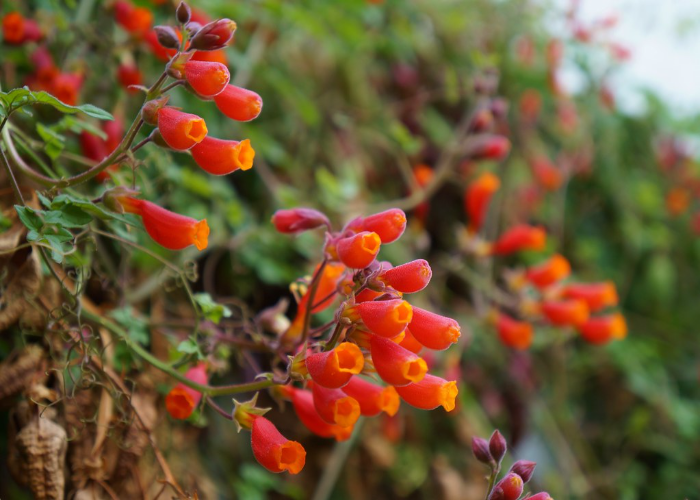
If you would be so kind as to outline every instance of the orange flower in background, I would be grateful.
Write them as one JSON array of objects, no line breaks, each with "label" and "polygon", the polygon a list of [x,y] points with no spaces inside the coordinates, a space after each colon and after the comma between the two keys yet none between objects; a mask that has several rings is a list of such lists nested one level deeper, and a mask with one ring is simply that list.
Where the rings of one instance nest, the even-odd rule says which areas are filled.
[{"label": "orange flower in background", "polygon": [[203,61],[215,63],[219,63],[228,66],[228,61],[225,49],[210,51],[194,51],[192,56],[191,61]]},{"label": "orange flower in background", "polygon": [[526,279],[535,286],[539,288],[545,288],[569,276],[571,270],[571,266],[566,258],[559,254],[556,254],[546,261],[536,266],[529,268],[526,273]]},{"label": "orange flower in background", "polygon": [[531,161],[530,165],[534,176],[540,186],[549,191],[555,191],[560,188],[564,180],[563,172],[546,158],[542,157],[538,157]]},{"label": "orange flower in background", "polygon": [[206,220],[198,221],[192,218],[174,213],[148,201],[127,196],[119,197],[118,201],[125,212],[141,216],[144,226],[149,235],[160,245],[171,250],[180,250],[194,244],[199,251],[206,248],[208,244],[209,229]]},{"label": "orange flower in background", "polygon": [[3,41],[8,44],[20,44],[24,42],[25,20],[23,16],[18,12],[11,12],[3,17],[2,23],[3,35]]},{"label": "orange flower in background", "polygon": [[199,143],[203,141],[207,134],[207,128],[203,119],[195,115],[183,112],[171,107],[163,107],[158,110],[158,129],[163,139],[172,149],[179,150],[187,150]]},{"label": "orange flower in background", "polygon": [[226,116],[234,120],[246,122],[254,119],[260,114],[263,104],[261,97],[255,92],[228,84],[222,92],[214,96],[214,101],[218,109]]},{"label": "orange flower in background", "polygon": [[120,83],[128,92],[133,93],[138,92],[138,89],[130,88],[130,86],[142,85],[143,81],[143,77],[141,72],[134,64],[123,64],[119,66],[117,73],[117,77]]},{"label": "orange flower in background", "polygon": [[378,279],[401,293],[414,293],[424,289],[428,284],[432,276],[432,271],[428,262],[422,259],[418,259],[384,271],[378,277]]},{"label": "orange flower in background", "polygon": [[[150,30],[145,34],[144,39],[153,54],[160,60],[167,63],[177,52],[178,50],[164,47],[159,43],[157,34],[154,30]],[[176,33],[179,39],[182,40],[182,35],[179,30],[175,30]]]},{"label": "orange flower in background", "polygon": [[455,401],[458,394],[458,389],[455,381],[448,381],[439,377],[427,374],[421,381],[400,387],[395,388],[401,398],[410,405],[420,409],[431,410],[441,406],[448,412],[454,410],[455,406]]},{"label": "orange flower in background", "polygon": [[64,103],[70,105],[77,105],[80,90],[82,86],[83,79],[81,75],[76,73],[59,73],[53,80],[50,85],[49,90],[54,96]]},{"label": "orange flower in background", "polygon": [[390,416],[394,416],[398,411],[400,404],[399,396],[395,388],[391,386],[387,386],[383,387],[367,381],[360,377],[355,376],[350,379],[349,383],[342,388],[343,392],[355,399],[360,406],[360,411],[363,416],[375,416],[383,412]]},{"label": "orange flower in background", "polygon": [[[423,164],[418,164],[413,169],[413,174],[417,184],[422,188],[425,188],[431,181],[434,176],[434,170],[427,165]],[[429,201],[423,201],[414,209],[414,213],[417,219],[423,223],[426,221],[429,210]]]},{"label": "orange flower in background", "polygon": [[413,318],[413,309],[409,303],[400,299],[394,299],[392,300],[378,300],[363,302],[354,306],[351,311],[347,311],[351,314],[357,313],[366,327],[375,334],[388,338],[392,338],[402,333]]},{"label": "orange flower in background", "polygon": [[575,326],[583,324],[588,320],[589,314],[589,309],[585,301],[576,299],[569,300],[553,301],[546,301],[542,303],[541,308],[543,314],[553,325],[560,326]]},{"label": "orange flower in background", "polygon": [[618,305],[619,300],[615,285],[610,281],[595,283],[579,283],[566,285],[562,291],[562,296],[569,299],[577,299],[585,302],[591,312],[597,312],[607,307]]},{"label": "orange flower in background", "polygon": [[305,364],[309,374],[315,383],[323,387],[334,389],[340,388],[346,385],[350,380],[352,376],[360,373],[364,365],[364,357],[358,346],[349,342],[342,342],[331,351],[312,354],[306,357]]},{"label": "orange flower in background", "polygon": [[190,60],[184,66],[185,77],[189,85],[200,95],[206,97],[212,97],[219,94],[224,91],[230,80],[230,74],[228,68],[223,64],[217,62],[213,62]]},{"label": "orange flower in background", "polygon": [[476,160],[484,160],[501,161],[507,156],[511,148],[511,144],[509,139],[501,135],[481,134],[474,140],[468,152],[470,157]]},{"label": "orange flower in background", "polygon": [[153,15],[147,8],[141,7],[137,7],[125,0],[117,0],[114,5],[115,20],[124,30],[131,34],[144,37],[151,28],[153,24]]},{"label": "orange flower in background", "polygon": [[577,328],[583,339],[592,344],[604,344],[612,340],[617,340],[625,338],[627,334],[627,325],[624,316],[619,313],[615,314],[590,318],[584,323],[579,325]]},{"label": "orange flower in background", "polygon": [[363,269],[369,266],[375,259],[381,247],[381,240],[378,234],[374,232],[363,231],[352,236],[339,240],[336,245],[337,256],[343,264],[350,268],[357,269]]},{"label": "orange flower in background", "polygon": [[390,209],[383,212],[377,213],[364,218],[358,218],[352,221],[348,225],[348,229],[358,232],[365,231],[375,232],[381,240],[382,244],[392,243],[402,236],[405,230],[407,220],[404,212],[399,209]]},{"label": "orange flower in background", "polygon": [[350,427],[354,425],[360,415],[360,407],[358,402],[353,398],[347,395],[339,389],[333,389],[325,388],[317,384],[313,384],[312,391],[313,399],[316,410],[322,419],[328,423],[336,425],[342,428]]},{"label": "orange flower in background", "polygon": [[198,143],[194,145],[190,150],[193,158],[199,167],[210,174],[217,175],[226,175],[240,169],[245,171],[252,168],[255,152],[248,139],[241,141],[224,140],[207,136]]},{"label": "orange flower in background", "polygon": [[540,92],[535,89],[527,89],[522,94],[519,101],[519,109],[521,117],[527,122],[531,123],[536,121],[540,114],[542,106],[542,98]]},{"label": "orange flower in background", "polygon": [[370,350],[373,363],[377,373],[384,382],[397,387],[407,385],[410,383],[420,382],[426,374],[428,370],[427,362],[414,353],[406,349],[389,339],[384,338],[377,335],[371,335],[370,342]]},{"label": "orange flower in background", "polygon": [[531,346],[533,338],[533,329],[532,325],[526,322],[518,321],[511,317],[503,313],[499,312],[496,322],[496,328],[503,344],[514,349],[523,350],[527,349]]},{"label": "orange flower in background", "polygon": [[291,386],[285,386],[284,389],[289,398],[290,397],[297,416],[304,426],[311,432],[319,436],[328,438],[332,437],[339,441],[344,441],[348,439],[352,433],[353,426],[343,427],[325,422],[318,413],[315,407],[313,396],[311,391],[298,389]]},{"label": "orange flower in background", "polygon": [[669,190],[666,197],[666,207],[671,216],[678,216],[686,212],[690,206],[691,196],[689,190],[681,187],[676,187]]},{"label": "orange flower in background", "polygon": [[470,183],[465,192],[465,210],[469,219],[469,231],[474,232],[478,232],[483,225],[491,199],[494,194],[500,187],[500,179],[492,173],[486,172]]},{"label": "orange flower in background", "polygon": [[269,420],[261,416],[256,416],[252,424],[251,445],[253,454],[258,462],[270,472],[277,473],[287,471],[291,474],[297,474],[302,470],[305,464],[306,451],[300,443],[286,439]]},{"label": "orange flower in background", "polygon": [[414,306],[413,309],[413,317],[409,325],[412,336],[421,344],[429,349],[438,350],[442,350],[446,349],[458,341],[461,335],[461,330],[460,326],[456,320],[430,312]]},{"label": "orange flower in background", "polygon": [[[179,382],[167,395],[165,401],[166,409],[171,416],[176,419],[184,419],[188,418],[199,404],[202,397],[202,393]],[[208,385],[208,378],[205,364],[202,363],[189,369],[185,374],[186,378],[200,385]]]},{"label": "orange flower in background", "polygon": [[525,250],[540,250],[544,249],[546,242],[546,231],[542,228],[523,224],[519,224],[512,227],[502,234],[500,238],[493,244],[492,253],[499,255],[506,255]]}]

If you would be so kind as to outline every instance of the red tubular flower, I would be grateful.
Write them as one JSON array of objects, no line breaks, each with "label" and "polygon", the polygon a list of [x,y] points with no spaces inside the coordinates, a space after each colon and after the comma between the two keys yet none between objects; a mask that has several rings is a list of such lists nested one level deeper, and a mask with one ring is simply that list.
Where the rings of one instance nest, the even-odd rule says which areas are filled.
[{"label": "red tubular flower", "polygon": [[310,391],[298,389],[287,385],[287,391],[291,398],[297,416],[304,426],[311,432],[321,437],[332,437],[339,441],[344,441],[350,438],[353,428],[352,426],[342,427],[325,422],[318,413],[314,405],[313,395]]},{"label": "red tubular flower", "polygon": [[22,15],[18,12],[11,12],[3,17],[2,23],[3,35],[3,41],[8,44],[15,45],[19,45],[25,41],[25,25],[26,21]]},{"label": "red tubular flower", "polygon": [[541,157],[533,160],[532,159],[531,166],[533,174],[538,183],[545,189],[551,191],[555,191],[560,188],[564,180],[562,171],[554,165],[546,158]]},{"label": "red tubular flower", "polygon": [[383,337],[392,338],[402,333],[411,321],[412,317],[412,306],[407,302],[400,299],[394,299],[390,300],[379,300],[363,302],[354,307],[367,328],[374,333]]},{"label": "red tubular flower", "polygon": [[396,387],[403,386],[421,381],[428,371],[427,363],[421,358],[414,353],[402,347],[393,341],[377,335],[372,335],[370,339],[370,351],[375,369],[384,382]]},{"label": "red tubular flower", "polygon": [[223,64],[216,62],[191,60],[184,64],[185,77],[189,85],[200,95],[206,97],[212,97],[224,91],[230,80],[230,74],[228,68]]},{"label": "red tubular flower", "polygon": [[589,316],[589,309],[585,301],[576,299],[555,301],[547,301],[542,303],[542,312],[553,325],[560,326],[580,325],[586,322]]},{"label": "red tubular flower", "polygon": [[546,492],[541,492],[529,497],[528,496],[528,500],[553,500],[553,498]]},{"label": "red tubular flower", "polygon": [[235,31],[237,27],[235,22],[229,19],[219,19],[205,25],[197,31],[191,40],[190,47],[197,50],[212,51],[222,49],[232,42]]},{"label": "red tubular flower", "polygon": [[496,485],[489,499],[492,500],[517,500],[522,495],[524,487],[523,481],[521,477],[514,473],[509,473],[500,481]]},{"label": "red tubular flower", "polygon": [[195,115],[182,112],[172,107],[163,107],[158,110],[157,116],[158,118],[158,128],[162,137],[169,147],[176,150],[187,150],[199,143],[203,141],[207,134],[207,128],[203,119]]},{"label": "red tubular flower", "polygon": [[403,333],[404,333],[404,337],[398,344],[402,347],[416,354],[417,354],[422,350],[424,346],[414,337],[410,331],[410,329],[406,328]]},{"label": "red tubular flower", "polygon": [[138,89],[130,88],[131,86],[142,85],[143,79],[141,72],[135,65],[123,64],[119,66],[117,73],[117,77],[121,85],[129,92],[133,93],[138,92]]},{"label": "red tubular flower", "polygon": [[577,327],[582,337],[588,342],[594,344],[604,344],[612,340],[625,338],[627,334],[627,326],[623,315],[619,313],[615,314],[589,318],[586,322],[581,324]]},{"label": "red tubular flower", "polygon": [[255,152],[248,139],[242,141],[224,140],[206,136],[202,141],[192,147],[190,151],[194,160],[202,169],[211,174],[216,175],[226,175],[240,169],[245,171],[252,168]]},{"label": "red tubular flower", "polygon": [[[165,401],[166,409],[171,416],[176,419],[185,419],[190,416],[201,400],[203,394],[187,386],[182,383],[178,383],[167,395]],[[186,372],[185,377],[190,380],[201,385],[208,385],[208,378],[206,370],[206,365],[203,363],[191,368]]]},{"label": "red tubular flower", "polygon": [[300,443],[286,439],[269,420],[261,416],[256,416],[253,422],[251,436],[251,445],[253,454],[258,462],[269,471],[275,473],[287,471],[291,474],[297,474],[302,470],[305,464],[306,451]]},{"label": "red tubular flower", "polygon": [[116,22],[126,31],[134,35],[144,36],[150,30],[153,23],[153,14],[147,8],[137,7],[125,0],[117,0],[114,5]]},{"label": "red tubular flower", "polygon": [[428,374],[420,381],[401,387],[397,387],[396,390],[401,398],[410,405],[420,409],[431,410],[441,406],[447,411],[452,411],[455,407],[455,402],[458,391],[457,385],[455,381],[448,381],[439,377]]},{"label": "red tubular flower", "polygon": [[360,416],[360,407],[358,402],[353,398],[346,395],[342,390],[325,388],[317,384],[313,384],[312,390],[314,405],[321,418],[328,423],[337,425],[341,427],[352,427]]},{"label": "red tubular flower", "polygon": [[469,152],[471,157],[478,160],[485,160],[502,161],[508,154],[511,147],[511,143],[506,137],[498,135],[492,135],[482,134],[473,144]]},{"label": "red tubular flower", "polygon": [[371,301],[384,294],[383,293],[367,288],[355,295],[355,302],[358,303],[364,302]]},{"label": "red tubular flower", "polygon": [[403,293],[415,293],[425,288],[428,284],[432,276],[432,271],[428,262],[422,259],[403,264],[391,269],[384,271],[379,275],[379,279],[396,290]]},{"label": "red tubular flower", "polygon": [[141,216],[145,228],[149,235],[160,245],[171,250],[180,250],[194,244],[199,251],[207,248],[208,242],[209,228],[205,219],[201,221],[169,211],[151,202],[130,197],[121,197],[119,200],[125,212],[137,214]]},{"label": "red tubular flower", "polygon": [[505,255],[525,250],[541,250],[545,247],[546,241],[546,231],[542,228],[523,224],[519,224],[512,227],[505,232],[501,236],[494,244],[491,252],[498,255]]},{"label": "red tubular flower", "polygon": [[571,271],[571,267],[567,259],[558,254],[556,254],[544,262],[527,270],[526,277],[532,284],[539,288],[545,288],[567,277]]},{"label": "red tubular flower", "polygon": [[276,211],[272,217],[272,222],[278,232],[285,234],[297,234],[304,231],[317,228],[325,225],[330,227],[330,223],[326,215],[321,212],[314,209],[306,208],[296,208],[294,209],[285,209]]},{"label": "red tubular flower", "polygon": [[570,284],[565,287],[563,291],[563,297],[571,299],[578,299],[586,302],[591,312],[597,312],[607,307],[617,305],[619,301],[615,285],[610,281],[605,282]]},{"label": "red tubular flower", "polygon": [[255,119],[261,112],[263,104],[261,97],[255,92],[229,84],[222,92],[213,97],[217,108],[226,116],[234,120],[245,122]]},{"label": "red tubular flower", "polygon": [[375,259],[381,247],[381,240],[377,233],[364,231],[352,236],[339,240],[336,245],[337,254],[341,262],[349,268],[358,269],[363,269],[369,266]]},{"label": "red tubular flower", "polygon": [[437,350],[442,350],[446,349],[458,341],[461,335],[461,329],[459,324],[453,319],[430,312],[414,306],[413,309],[413,317],[409,327],[414,338],[424,346],[430,349]]},{"label": "red tubular flower", "polygon": [[472,232],[478,232],[481,228],[485,219],[492,196],[500,187],[500,181],[498,177],[491,173],[485,172],[468,186],[465,193],[465,210],[469,218],[469,230]]},{"label": "red tubular flower", "polygon": [[377,233],[383,244],[387,244],[397,240],[402,235],[405,230],[406,224],[406,217],[404,212],[399,209],[390,209],[383,212],[371,215],[365,218],[359,218],[349,223],[348,228],[354,231],[369,231]]},{"label": "red tubular flower", "polygon": [[498,317],[496,323],[496,327],[501,341],[507,346],[515,349],[522,350],[528,349],[532,343],[533,337],[533,329],[532,325],[526,322],[518,321],[511,317],[503,313],[498,313]]},{"label": "red tubular flower", "polygon": [[343,387],[343,392],[355,399],[359,403],[362,416],[375,416],[383,411],[390,416],[394,416],[398,411],[400,404],[400,400],[397,392],[395,388],[391,386],[382,387],[367,381],[360,377],[352,377],[348,384]]},{"label": "red tubular flower", "polygon": [[358,346],[349,342],[342,342],[331,351],[312,354],[306,357],[305,364],[310,375],[316,384],[326,388],[336,389],[345,386],[350,380],[352,376],[360,373],[364,365],[364,357]]}]

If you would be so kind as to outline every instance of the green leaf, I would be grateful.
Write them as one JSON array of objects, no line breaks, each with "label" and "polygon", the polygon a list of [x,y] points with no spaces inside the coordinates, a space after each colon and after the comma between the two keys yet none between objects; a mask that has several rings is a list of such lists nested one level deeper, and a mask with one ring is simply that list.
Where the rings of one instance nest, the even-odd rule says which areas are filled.
[{"label": "green leaf", "polygon": [[230,317],[232,313],[228,308],[220,304],[216,303],[208,293],[200,293],[193,296],[195,300],[201,309],[203,314],[206,319],[211,321],[217,325],[223,317]]},{"label": "green leaf", "polygon": [[52,129],[47,127],[40,123],[38,123],[36,127],[37,132],[44,142],[44,149],[46,153],[52,160],[56,160],[63,151],[66,138]]},{"label": "green leaf", "polygon": [[36,211],[28,207],[17,205],[15,205],[15,209],[17,212],[20,219],[25,226],[29,229],[40,233],[44,223],[43,221],[36,212]]},{"label": "green leaf", "polygon": [[57,224],[65,227],[74,228],[83,227],[92,221],[92,216],[79,207],[71,204],[68,204],[61,207],[57,210],[52,210],[45,213],[44,219],[47,224]]},{"label": "green leaf", "polygon": [[49,105],[61,112],[71,114],[82,112],[92,117],[104,120],[113,120],[114,118],[110,113],[95,106],[90,104],[86,104],[75,106],[64,103],[52,95],[44,91],[33,92],[28,87],[24,87],[11,90],[6,93],[0,93],[0,101],[4,109],[5,114],[12,112],[23,106],[33,104],[44,104]]},{"label": "green leaf", "polygon": [[177,351],[186,354],[196,354],[197,358],[201,360],[205,357],[201,350],[199,345],[194,338],[188,338],[180,343],[177,347]]},{"label": "green leaf", "polygon": [[133,309],[128,307],[112,310],[109,315],[124,327],[128,332],[130,339],[140,344],[148,345],[150,341],[150,337],[147,322],[137,315]]}]

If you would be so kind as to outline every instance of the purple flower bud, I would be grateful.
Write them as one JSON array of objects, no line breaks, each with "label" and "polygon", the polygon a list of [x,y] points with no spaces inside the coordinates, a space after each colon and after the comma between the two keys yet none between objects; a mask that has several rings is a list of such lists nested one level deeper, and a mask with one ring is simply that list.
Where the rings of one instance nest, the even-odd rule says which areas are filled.
[{"label": "purple flower bud", "polygon": [[236,23],[229,19],[220,19],[207,24],[197,31],[197,33],[192,37],[190,47],[195,50],[212,51],[221,49],[227,46],[233,38],[234,33],[236,29]]},{"label": "purple flower bud", "polygon": [[178,21],[182,24],[188,23],[191,17],[191,10],[189,6],[185,2],[181,2],[176,10],[176,17]]},{"label": "purple flower bud", "polygon": [[526,483],[530,480],[534,472],[536,466],[535,462],[523,460],[518,460],[520,461],[515,462],[509,471],[518,475],[522,478],[523,482]]},{"label": "purple flower bud", "polygon": [[490,453],[489,448],[488,442],[484,439],[479,437],[472,437],[472,447],[473,453],[477,460],[485,464],[490,464],[494,461]]},{"label": "purple flower bud", "polygon": [[489,441],[489,448],[491,455],[497,463],[501,462],[506,453],[507,447],[507,443],[505,439],[497,429],[492,435]]},{"label": "purple flower bud", "polygon": [[164,47],[170,49],[178,49],[180,46],[180,41],[175,30],[169,26],[155,26],[154,28],[157,38],[159,44]]}]

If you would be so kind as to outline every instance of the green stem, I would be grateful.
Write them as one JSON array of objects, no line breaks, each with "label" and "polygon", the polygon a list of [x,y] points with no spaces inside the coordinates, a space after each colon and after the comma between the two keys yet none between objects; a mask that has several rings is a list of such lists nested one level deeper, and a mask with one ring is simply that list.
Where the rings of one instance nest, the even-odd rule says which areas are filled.
[{"label": "green stem", "polygon": [[20,204],[25,205],[25,203],[22,194],[11,167],[6,156],[4,151],[0,145],[0,160],[6,170],[9,177],[16,197]]},{"label": "green stem", "polygon": [[304,325],[301,337],[299,343],[300,344],[304,343],[307,339],[308,335],[315,296],[319,286],[323,272],[328,262],[327,258],[324,259],[313,277],[312,282],[308,291],[308,295],[307,306],[304,317]]},{"label": "green stem", "polygon": [[491,475],[489,479],[489,483],[487,493],[485,499],[485,500],[489,500],[488,499],[495,485],[496,480],[500,471],[500,465],[492,469]]},{"label": "green stem", "polygon": [[324,348],[324,352],[332,350],[336,345],[341,335],[345,328],[345,325],[340,322],[338,322],[328,342]]}]

